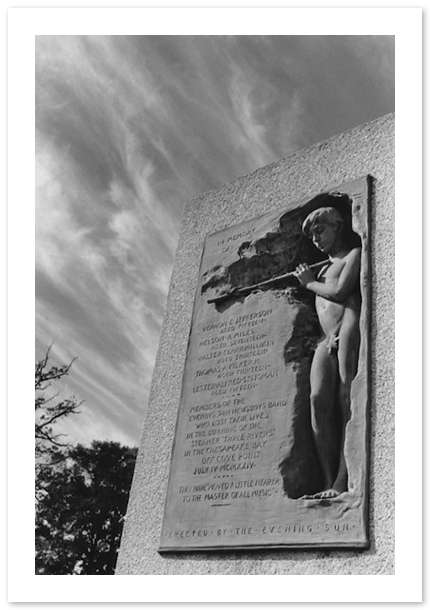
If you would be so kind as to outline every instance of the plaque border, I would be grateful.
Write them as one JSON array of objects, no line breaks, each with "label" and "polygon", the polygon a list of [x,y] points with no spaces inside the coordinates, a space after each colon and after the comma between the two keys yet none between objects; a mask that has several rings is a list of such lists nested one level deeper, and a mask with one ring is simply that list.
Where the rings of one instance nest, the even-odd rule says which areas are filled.
[{"label": "plaque border", "polygon": [[[178,553],[182,554],[191,553],[217,552],[228,553],[252,551],[256,550],[269,552],[277,550],[316,551],[320,549],[345,551],[350,550],[364,551],[370,549],[370,480],[371,420],[372,388],[371,361],[372,351],[371,347],[372,321],[372,275],[371,270],[373,256],[371,223],[372,207],[375,197],[375,180],[370,173],[359,177],[344,181],[333,188],[340,189],[345,185],[366,181],[366,205],[365,216],[366,238],[362,252],[362,260],[366,260],[366,270],[359,281],[366,284],[366,294],[362,301],[367,311],[360,314],[360,331],[365,339],[365,360],[366,390],[362,397],[362,405],[364,417],[364,426],[363,430],[365,450],[364,478],[362,487],[363,495],[359,511],[362,518],[361,530],[362,535],[352,540],[301,542],[292,542],[238,543],[234,541],[230,544],[208,544],[204,546],[191,544],[187,546],[163,543],[162,535],[165,526],[168,506],[168,495],[173,473],[173,457],[177,440],[180,420],[180,409],[183,400],[187,358],[189,351],[196,304],[199,298],[199,279],[197,280],[189,326],[187,349],[182,373],[180,399],[178,403],[175,428],[170,455],[169,472],[163,509],[163,516],[160,532],[160,541],[157,552],[161,554]],[[322,192],[322,191],[294,200],[287,206],[281,206],[205,235],[201,250],[198,278],[201,277],[207,240],[226,230],[240,225],[246,222],[256,221],[266,215],[292,211],[304,205]],[[366,332],[361,331],[364,324]]]}]

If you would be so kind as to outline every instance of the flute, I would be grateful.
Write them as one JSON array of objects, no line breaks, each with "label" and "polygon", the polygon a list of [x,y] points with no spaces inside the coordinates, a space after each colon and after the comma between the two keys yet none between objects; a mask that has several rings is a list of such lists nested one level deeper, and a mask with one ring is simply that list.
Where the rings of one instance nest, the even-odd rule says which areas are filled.
[{"label": "flute", "polygon": [[[294,276],[296,272],[290,272],[265,281],[248,286],[239,288],[235,288],[207,300],[208,303],[218,303],[226,300],[232,297],[245,294],[251,292],[256,289],[262,287],[268,286],[275,283]],[[329,259],[309,265],[309,269],[316,269],[321,267],[331,262]]]}]

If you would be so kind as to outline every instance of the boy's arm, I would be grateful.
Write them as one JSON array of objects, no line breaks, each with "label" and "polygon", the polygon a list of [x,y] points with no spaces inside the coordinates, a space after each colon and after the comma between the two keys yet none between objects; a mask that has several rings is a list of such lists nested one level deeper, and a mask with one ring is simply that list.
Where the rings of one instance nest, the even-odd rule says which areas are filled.
[{"label": "boy's arm", "polygon": [[346,262],[337,280],[332,283],[324,283],[317,280],[312,272],[306,264],[299,266],[295,273],[301,284],[319,296],[335,302],[343,302],[349,297],[353,290],[360,272],[361,248],[355,248],[346,256]]}]

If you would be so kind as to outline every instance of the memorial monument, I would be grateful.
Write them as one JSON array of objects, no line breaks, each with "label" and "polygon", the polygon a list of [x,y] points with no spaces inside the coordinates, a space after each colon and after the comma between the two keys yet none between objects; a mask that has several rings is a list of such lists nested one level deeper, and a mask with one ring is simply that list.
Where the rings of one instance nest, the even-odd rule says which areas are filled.
[{"label": "memorial monument", "polygon": [[[394,144],[393,139],[394,117],[390,115],[287,158],[189,203],[185,213],[154,375],[153,384],[117,568],[117,574],[149,574],[248,573],[245,565],[258,558],[259,573],[373,573],[377,556],[383,553],[388,569],[394,557],[391,539],[376,547],[381,525],[375,509],[379,493],[385,493],[385,523],[393,531],[393,489],[386,487],[393,478],[392,471],[376,472],[378,439],[390,432],[370,426],[378,405],[386,413],[392,410],[393,370],[388,366],[383,393],[376,360],[382,350],[392,366],[390,334],[382,346],[374,330],[389,324],[393,285],[381,283],[381,270],[391,267],[392,247],[389,236],[374,245],[382,217],[387,227],[393,217]],[[343,571],[345,552],[349,559],[348,572]],[[295,553],[293,563],[286,558],[293,548]],[[321,556],[321,549],[330,549],[330,555]],[[374,482],[383,474],[380,489]],[[371,292],[376,286],[378,299]]]},{"label": "memorial monument", "polygon": [[160,550],[285,546],[366,546],[366,429],[368,385],[367,228],[370,176],[283,208],[208,236],[205,241],[185,367]]}]

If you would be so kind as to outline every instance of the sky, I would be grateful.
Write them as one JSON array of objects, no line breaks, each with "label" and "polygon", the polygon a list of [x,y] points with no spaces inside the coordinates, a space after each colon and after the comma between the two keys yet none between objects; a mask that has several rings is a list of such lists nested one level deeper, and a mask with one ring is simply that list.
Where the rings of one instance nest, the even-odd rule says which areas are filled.
[{"label": "sky", "polygon": [[68,417],[60,427],[70,442],[90,443],[94,439],[117,441],[127,445],[138,445],[143,428],[152,375],[184,204],[189,200],[292,153],[394,111],[394,36],[43,36],[36,36],[36,360],[42,358],[51,344],[51,364],[67,363],[78,357],[58,388],[63,398],[73,395],[82,402],[79,415]]}]

